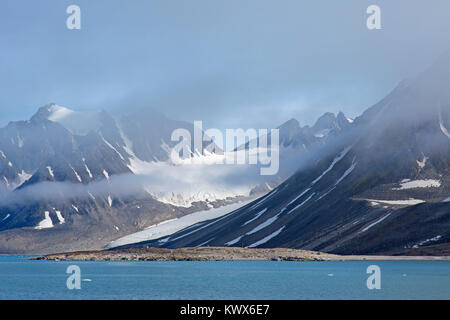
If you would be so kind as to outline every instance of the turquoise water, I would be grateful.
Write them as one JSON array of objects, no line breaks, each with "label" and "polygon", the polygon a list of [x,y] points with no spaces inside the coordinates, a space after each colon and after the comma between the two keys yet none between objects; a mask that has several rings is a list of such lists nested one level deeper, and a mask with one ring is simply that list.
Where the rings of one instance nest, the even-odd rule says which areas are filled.
[{"label": "turquoise water", "polygon": [[[87,262],[30,261],[22,257],[0,256],[0,299],[254,299],[258,300],[263,299],[450,299],[450,262],[281,262],[272,261],[262,262]],[[367,277],[366,270],[371,263],[381,267],[381,290],[368,290],[366,284]],[[66,286],[67,277],[66,270],[69,265],[76,265],[80,267],[82,281],[80,290],[69,290]]]}]

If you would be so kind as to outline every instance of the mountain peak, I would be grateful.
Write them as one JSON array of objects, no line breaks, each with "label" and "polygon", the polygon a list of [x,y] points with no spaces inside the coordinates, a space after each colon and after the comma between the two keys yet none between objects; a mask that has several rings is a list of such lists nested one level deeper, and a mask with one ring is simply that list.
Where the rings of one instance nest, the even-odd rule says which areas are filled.
[{"label": "mountain peak", "polygon": [[353,119],[349,118],[341,111],[339,111],[336,118],[338,125],[341,129],[346,127],[350,124],[353,123]]},{"label": "mountain peak", "polygon": [[291,119],[285,122],[281,125],[278,128],[278,129],[283,130],[296,129],[300,127],[298,120],[294,119],[296,118],[291,118]]},{"label": "mountain peak", "polygon": [[48,112],[49,112],[48,116],[48,120],[55,122],[59,120],[67,117],[74,113],[74,111],[65,107],[57,105],[58,104],[52,104],[47,107]]},{"label": "mountain peak", "polygon": [[37,112],[33,115],[31,119],[34,120],[46,120],[44,119],[51,120],[49,118],[56,113],[57,115],[59,112],[59,116],[60,116],[65,113],[67,114],[74,111],[67,108],[60,106],[55,103],[49,103],[39,108]]},{"label": "mountain peak", "polygon": [[60,124],[73,134],[78,135],[85,136],[91,131],[98,131],[102,125],[102,119],[105,118],[105,112],[97,110],[83,111],[75,111],[66,107],[61,106],[55,103],[51,103],[39,108],[35,115],[31,119],[32,122],[48,120]]},{"label": "mountain peak", "polygon": [[325,130],[329,130],[335,127],[336,125],[336,118],[335,114],[330,112],[327,112],[320,117],[318,119],[312,128],[313,132],[317,133],[322,131]]}]

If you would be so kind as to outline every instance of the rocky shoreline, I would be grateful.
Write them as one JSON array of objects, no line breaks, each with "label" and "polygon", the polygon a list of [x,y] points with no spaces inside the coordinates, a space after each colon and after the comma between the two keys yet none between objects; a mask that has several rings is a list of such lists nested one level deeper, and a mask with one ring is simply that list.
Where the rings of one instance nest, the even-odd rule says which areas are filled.
[{"label": "rocky shoreline", "polygon": [[278,248],[269,249],[226,247],[196,247],[194,248],[164,249],[162,248],[139,248],[116,250],[82,251],[52,254],[30,258],[34,260],[75,261],[367,261],[382,261],[387,260],[416,261],[431,260],[450,261],[450,257],[422,256],[364,256],[338,255],[321,252],[296,249]]},{"label": "rocky shoreline", "polygon": [[139,248],[115,250],[93,251],[84,251],[54,254],[44,255],[46,256],[31,258],[37,260],[72,260],[95,261],[226,261],[235,261],[256,260],[267,261],[271,260],[288,261],[324,261],[336,259],[339,256],[320,252],[303,250],[276,248],[277,249],[258,249],[218,247],[197,247],[195,248],[165,249],[161,248]]}]

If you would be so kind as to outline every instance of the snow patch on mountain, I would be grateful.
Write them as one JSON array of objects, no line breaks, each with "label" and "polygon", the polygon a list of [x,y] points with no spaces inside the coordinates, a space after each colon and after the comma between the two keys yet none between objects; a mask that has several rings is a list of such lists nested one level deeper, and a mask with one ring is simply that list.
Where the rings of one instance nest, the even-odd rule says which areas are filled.
[{"label": "snow patch on mountain", "polygon": [[196,247],[200,247],[205,245],[209,243],[216,238],[214,237],[210,239],[196,246]]},{"label": "snow patch on mountain", "polygon": [[370,229],[374,226],[378,224],[384,220],[392,214],[390,213],[387,214],[374,222],[369,225],[361,230],[361,231],[358,232],[361,233],[362,233]]},{"label": "snow patch on mountain", "polygon": [[400,205],[411,206],[426,202],[424,200],[411,198],[407,200],[383,200],[367,199],[365,200],[372,202],[388,204],[393,205]]},{"label": "snow patch on mountain", "polygon": [[286,214],[289,214],[301,207],[312,198],[315,194],[314,191],[310,196],[301,203],[293,208],[294,209],[292,209]]},{"label": "snow patch on mountain", "polygon": [[41,229],[53,228],[53,223],[51,219],[49,211],[45,211],[45,217],[41,222],[40,220],[39,224],[34,228],[39,230]]},{"label": "snow patch on mountain", "polygon": [[249,210],[251,210],[257,207],[262,203],[268,200],[269,199],[278,192],[278,190],[280,189],[276,188],[261,198],[258,202],[251,206]]},{"label": "snow patch on mountain", "polygon": [[439,122],[440,128],[442,132],[445,136],[450,139],[450,134],[446,127],[445,127],[443,122],[441,110],[439,113]]},{"label": "snow patch on mountain", "polygon": [[273,238],[277,236],[282,232],[285,227],[284,225],[283,227],[282,227],[276,231],[260,240],[246,247],[249,248],[253,248],[263,244],[267,242]]},{"label": "snow patch on mountain", "polygon": [[330,171],[331,171],[338,162],[343,159],[348,152],[351,148],[353,146],[348,146],[350,147],[345,148],[339,155],[335,157],[329,167],[317,178],[312,182],[312,185],[316,183],[320,180],[321,180],[323,176],[324,176]]},{"label": "snow patch on mountain", "polygon": [[259,231],[267,227],[273,223],[279,218],[279,214],[275,215],[275,216],[268,219],[264,222],[257,226],[246,234],[246,235],[250,235]]},{"label": "snow patch on mountain", "polygon": [[240,236],[226,243],[225,244],[225,245],[230,246],[231,246],[237,243],[241,240],[243,236]]},{"label": "snow patch on mountain", "polygon": [[76,177],[79,182],[82,182],[82,179],[81,178],[75,169],[70,165],[70,167],[74,173]]},{"label": "snow patch on mountain", "polygon": [[54,210],[56,214],[60,224],[64,224],[65,223],[65,219],[63,217],[61,213],[61,211],[57,210],[54,209]]},{"label": "snow patch on mountain", "polygon": [[47,119],[54,122],[61,124],[63,126],[73,134],[83,136],[87,135],[91,131],[97,131],[101,128],[102,124],[101,119],[101,111],[86,111],[80,112],[71,110],[67,108],[54,104],[48,107],[49,114]]},{"label": "snow patch on mountain", "polygon": [[121,153],[111,144],[104,138],[102,134],[100,134],[101,137],[104,143],[117,154],[118,154],[118,155],[121,159],[121,160],[125,161],[125,160]]},{"label": "snow patch on mountain", "polygon": [[53,179],[54,177],[54,172],[51,166],[47,166],[46,168],[47,168],[49,174]]},{"label": "snow patch on mountain", "polygon": [[243,225],[244,226],[252,222],[257,219],[263,214],[267,211],[267,208],[264,209],[259,212],[251,219],[245,222]]},{"label": "snow patch on mountain", "polygon": [[91,179],[93,178],[93,176],[85,161],[85,158],[82,158],[82,160],[84,164],[86,171]]},{"label": "snow patch on mountain", "polygon": [[328,129],[326,129],[321,130],[313,135],[317,138],[323,138],[327,136],[331,131],[332,129],[326,128]]},{"label": "snow patch on mountain", "polygon": [[439,187],[441,186],[441,182],[438,180],[430,179],[426,179],[428,180],[415,180],[404,182],[400,184],[400,187],[396,188],[392,188],[392,190],[402,190],[418,188],[422,188]]},{"label": "snow patch on mountain", "polygon": [[425,156],[424,155],[422,161],[416,160],[417,163],[420,169],[423,169],[425,167],[426,163],[429,158]]},{"label": "snow patch on mountain", "polygon": [[424,240],[412,246],[412,248],[419,248],[419,247],[427,244],[431,242],[435,242],[441,239],[443,237],[440,235],[438,235],[434,237],[429,239]]},{"label": "snow patch on mountain", "polygon": [[310,190],[312,188],[308,188],[305,190],[296,197],[291,201],[288,204],[288,206],[294,203],[295,202]]},{"label": "snow patch on mountain", "polygon": [[356,157],[354,157],[351,165],[344,173],[336,182],[334,186],[336,186],[342,181],[355,169],[357,162],[355,161],[356,159]]},{"label": "snow patch on mountain", "polygon": [[16,187],[22,186],[21,185],[32,177],[32,174],[28,173],[23,170],[18,174],[18,176],[19,180],[17,185]]},{"label": "snow patch on mountain", "polygon": [[21,172],[17,173],[17,178],[12,181],[10,181],[5,177],[3,177],[3,179],[8,190],[15,190],[32,177],[32,173],[31,175],[23,170]]}]

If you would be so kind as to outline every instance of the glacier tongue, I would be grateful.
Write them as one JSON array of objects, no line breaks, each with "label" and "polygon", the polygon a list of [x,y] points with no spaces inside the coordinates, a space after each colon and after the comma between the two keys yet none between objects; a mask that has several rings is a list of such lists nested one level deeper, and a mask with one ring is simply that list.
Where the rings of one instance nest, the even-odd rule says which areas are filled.
[{"label": "glacier tongue", "polygon": [[108,248],[112,248],[128,244],[151,240],[167,236],[190,226],[209,220],[221,217],[251,202],[254,199],[243,202],[236,203],[218,208],[203,211],[199,211],[182,217],[177,219],[171,219],[149,227],[142,231],[125,236],[112,242],[105,247]]}]

